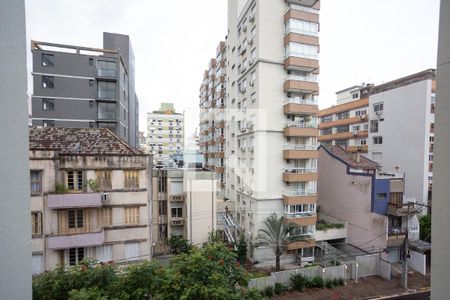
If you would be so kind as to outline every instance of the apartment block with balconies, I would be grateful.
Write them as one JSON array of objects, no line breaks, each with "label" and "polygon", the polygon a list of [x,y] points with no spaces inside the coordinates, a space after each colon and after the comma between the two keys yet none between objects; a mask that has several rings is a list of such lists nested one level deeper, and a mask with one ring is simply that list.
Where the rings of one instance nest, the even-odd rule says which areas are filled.
[{"label": "apartment block with balconies", "polygon": [[124,35],[104,32],[103,37],[103,49],[35,41],[30,42],[33,61],[33,94],[31,98],[32,115],[31,119],[33,126],[63,127],[72,128],[107,128],[134,147],[138,147],[139,135],[138,125],[139,113],[138,100],[135,89],[134,53],[128,36]]},{"label": "apartment block with balconies", "polygon": [[95,258],[103,262],[114,261],[118,263],[126,263],[150,258],[150,250],[148,214],[150,199],[149,173],[151,169],[151,160],[149,156],[128,145],[107,129],[51,128],[41,128],[31,127],[30,132],[29,151],[30,161],[31,218],[32,222],[33,273],[37,274],[55,268],[58,264],[75,265],[85,258]]},{"label": "apartment block with balconies", "polygon": [[153,170],[152,184],[153,188],[152,212],[153,250],[154,255],[160,255],[170,253],[168,239],[173,235],[180,236],[188,240],[195,245],[201,245],[208,240],[209,233],[214,231],[217,227],[216,203],[217,185],[217,180],[214,173],[208,170],[198,169],[163,168]]},{"label": "apartment block with balconies", "polygon": [[319,125],[320,135],[319,140],[322,145],[330,146],[331,145],[338,145],[351,152],[356,152],[367,153],[368,149],[368,141],[367,141],[369,125],[368,109],[369,97],[369,92],[373,85],[369,84],[362,86],[354,86],[337,92],[337,101],[336,105],[319,111],[317,115],[320,123]]},{"label": "apartment block with balconies", "polygon": [[296,234],[305,236],[308,241],[287,244],[287,259],[311,260],[314,255],[314,235],[316,220],[317,149],[318,123],[315,114],[319,111],[317,101],[319,90],[318,80],[319,68],[319,1],[300,1],[254,0],[244,1],[230,0],[228,15],[227,57],[226,140],[226,196],[237,205],[233,216],[247,238],[251,258],[260,261],[274,258],[270,250],[252,247],[257,235],[267,217],[274,213],[300,225],[300,229]]}]

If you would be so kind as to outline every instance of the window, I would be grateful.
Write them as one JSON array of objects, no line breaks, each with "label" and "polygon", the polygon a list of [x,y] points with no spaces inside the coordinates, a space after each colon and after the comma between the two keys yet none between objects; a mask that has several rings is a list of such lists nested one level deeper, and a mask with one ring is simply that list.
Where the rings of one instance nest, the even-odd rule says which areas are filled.
[{"label": "window", "polygon": [[40,194],[42,191],[42,171],[36,171],[32,170],[31,172],[30,170],[30,186],[31,194]]},{"label": "window", "polygon": [[115,99],[116,97],[116,84],[115,82],[105,81],[98,81],[97,92],[97,94],[98,98],[109,99]]},{"label": "window", "polygon": [[43,120],[43,127],[55,127],[55,121],[53,120]]},{"label": "window", "polygon": [[336,140],[336,145],[343,147],[345,149],[347,148],[348,144],[348,140]]},{"label": "window", "polygon": [[43,98],[42,101],[42,110],[47,111],[53,111],[54,109],[54,99]]},{"label": "window", "polygon": [[98,187],[100,190],[107,189],[111,189],[111,171],[96,171],[96,182],[97,180]]},{"label": "window", "polygon": [[90,79],[89,82],[89,86],[94,86],[94,80]]},{"label": "window", "polygon": [[98,125],[99,128],[105,128],[109,129],[114,132],[115,132],[116,128],[116,123],[99,122]]},{"label": "window", "polygon": [[112,61],[107,61],[99,60],[98,63],[98,74],[99,76],[108,77],[116,77],[116,62]]},{"label": "window", "polygon": [[89,58],[89,65],[92,66],[94,65],[94,59],[93,58]]},{"label": "window", "polygon": [[293,19],[289,19],[287,23],[286,24],[286,32],[290,32],[315,36],[318,34],[319,27],[318,23],[303,20]]},{"label": "window", "polygon": [[337,120],[349,118],[349,111],[345,111],[345,112],[338,113],[336,114]]},{"label": "window", "polygon": [[370,123],[370,131],[371,133],[375,133],[378,132],[378,120],[371,120]]},{"label": "window", "polygon": [[68,217],[68,228],[71,229],[75,228],[75,229],[84,227],[84,220],[83,209],[69,209],[68,211],[67,209]]},{"label": "window", "polygon": [[167,188],[167,177],[161,177],[163,176],[159,177],[158,178],[158,192],[166,192]]},{"label": "window", "polygon": [[357,99],[359,97],[359,93],[353,93],[352,95],[352,99]]},{"label": "window", "polygon": [[139,207],[137,206],[133,207],[128,207],[124,208],[125,212],[125,224],[139,224]]},{"label": "window", "polygon": [[386,200],[387,196],[387,193],[377,193],[377,199],[380,200]]},{"label": "window", "polygon": [[286,45],[286,56],[293,56],[307,58],[316,59],[318,54],[319,50],[318,46],[311,45],[293,42],[291,42]]},{"label": "window", "polygon": [[336,127],[336,132],[339,133],[345,132],[349,132],[349,125],[344,125],[346,126],[340,126]]},{"label": "window", "polygon": [[47,89],[53,89],[54,87],[54,77],[52,76],[42,76],[42,88]]},{"label": "window", "polygon": [[82,190],[83,188],[83,176],[82,171],[71,171],[67,172],[67,188],[70,190]]},{"label": "window", "polygon": [[99,208],[97,211],[98,222],[101,227],[107,226],[111,226],[113,224],[112,221],[112,208],[110,207],[102,207],[104,208]]},{"label": "window", "polygon": [[158,240],[161,241],[167,240],[167,225],[165,224],[160,224],[159,227],[158,236]]},{"label": "window", "polygon": [[173,207],[172,206],[171,211],[172,218],[182,218],[183,216],[182,211],[182,207]]},{"label": "window", "polygon": [[379,103],[374,103],[373,106],[375,112],[382,112],[383,110],[383,102],[377,102]]},{"label": "window", "polygon": [[98,105],[98,113],[97,115],[98,119],[105,119],[112,120],[116,118],[116,105],[115,103],[99,102]]},{"label": "window", "polygon": [[70,265],[71,266],[76,265],[81,262],[84,258],[85,257],[84,248],[71,248],[66,251],[66,263]]},{"label": "window", "polygon": [[54,65],[54,55],[52,54],[47,54],[43,53],[42,55],[41,53],[41,62],[42,66],[47,67],[53,67]]},{"label": "window", "polygon": [[127,261],[132,261],[141,259],[140,258],[140,243],[138,242],[130,242],[124,244],[125,248],[125,257]]},{"label": "window", "polygon": [[376,136],[374,137],[373,138],[373,143],[376,144],[383,144],[383,137],[381,136]]},{"label": "window", "polygon": [[435,155],[431,154],[429,156],[429,161],[433,161],[434,160],[434,156]]},{"label": "window", "polygon": [[401,192],[391,192],[390,195],[390,202],[396,204],[402,204],[403,202],[403,193]]},{"label": "window", "polygon": [[112,245],[102,245],[96,247],[96,259],[101,262],[108,262],[113,260],[112,253]]},{"label": "window", "polygon": [[32,212],[31,215],[32,234],[32,237],[42,236],[42,213],[40,212]]},{"label": "window", "polygon": [[327,135],[332,134],[332,128],[328,128],[326,129],[322,129],[321,131],[321,135]]},{"label": "window", "polygon": [[124,187],[127,188],[139,188],[139,171],[133,170],[126,170],[128,171],[124,171],[124,180],[125,178]]},{"label": "window", "polygon": [[158,209],[159,215],[163,215],[161,216],[167,215],[167,201],[165,200],[159,200],[158,203]]},{"label": "window", "polygon": [[33,275],[43,273],[44,271],[44,266],[43,262],[44,262],[43,258],[43,254],[32,254],[32,273]]}]

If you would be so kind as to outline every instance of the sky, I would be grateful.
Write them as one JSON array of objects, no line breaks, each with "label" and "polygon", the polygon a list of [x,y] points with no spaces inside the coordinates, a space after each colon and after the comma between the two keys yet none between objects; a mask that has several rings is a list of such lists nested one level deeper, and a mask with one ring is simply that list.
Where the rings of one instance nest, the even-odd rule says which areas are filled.
[{"label": "sky", "polygon": [[[146,113],[158,109],[161,102],[173,102],[177,111],[186,113],[186,135],[192,133],[198,125],[199,88],[210,58],[215,56],[218,43],[225,38],[227,31],[227,0],[196,0],[188,1],[176,0],[166,1],[144,0],[26,0],[27,18],[27,39],[59,43],[102,48],[102,31],[126,34],[130,36],[136,60],[136,89],[140,102],[140,131],[146,131]],[[335,92],[364,82],[378,84],[430,68],[436,68],[438,28],[439,0],[322,0],[320,16],[320,70],[319,83],[320,87],[319,108],[325,108],[335,103]],[[31,74],[31,56],[29,52],[28,65]],[[33,92],[29,75],[29,95]]]}]

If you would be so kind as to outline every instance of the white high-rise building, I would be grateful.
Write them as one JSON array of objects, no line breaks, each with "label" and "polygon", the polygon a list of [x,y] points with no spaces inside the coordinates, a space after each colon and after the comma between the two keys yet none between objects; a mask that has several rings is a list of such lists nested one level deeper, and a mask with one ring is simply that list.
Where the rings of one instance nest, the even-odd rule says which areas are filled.
[{"label": "white high-rise building", "polygon": [[[272,214],[283,215],[302,227],[294,234],[303,236],[305,240],[288,244],[286,248],[292,258],[299,256],[303,262],[313,260],[317,192],[317,138],[319,134],[315,115],[318,111],[317,100],[319,63],[318,59],[319,45],[319,0],[282,1],[278,0],[228,0],[228,21],[226,87],[226,159],[226,196],[236,203],[235,217],[242,226],[248,241],[255,241],[259,229],[264,228],[263,222]],[[250,247],[250,256],[256,260],[263,261],[273,257],[272,250]]]}]

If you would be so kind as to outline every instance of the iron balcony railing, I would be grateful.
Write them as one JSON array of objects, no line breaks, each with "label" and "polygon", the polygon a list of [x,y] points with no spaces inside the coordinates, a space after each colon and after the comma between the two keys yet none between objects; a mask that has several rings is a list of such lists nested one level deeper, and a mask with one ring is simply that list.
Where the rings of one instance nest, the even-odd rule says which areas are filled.
[{"label": "iron balcony railing", "polygon": [[317,150],[317,145],[309,144],[284,144],[283,147],[284,150]]},{"label": "iron balcony railing", "polygon": [[288,121],[290,122],[286,122],[286,127],[290,127],[305,128],[317,128],[317,123],[315,122],[308,122],[292,121]]},{"label": "iron balcony railing", "polygon": [[285,168],[284,171],[286,173],[294,174],[305,173],[315,173],[317,172],[317,168]]}]

